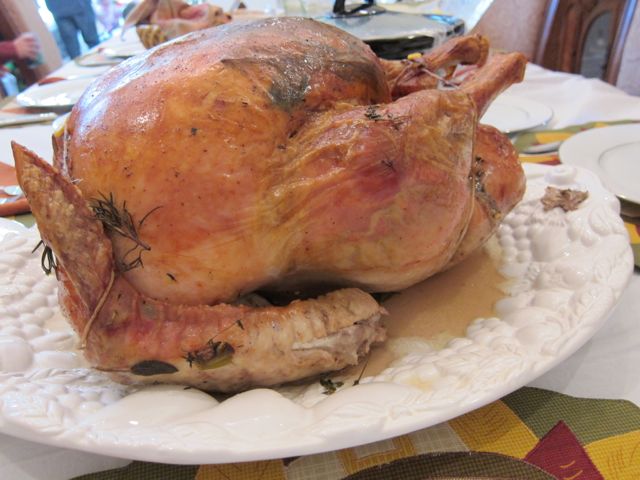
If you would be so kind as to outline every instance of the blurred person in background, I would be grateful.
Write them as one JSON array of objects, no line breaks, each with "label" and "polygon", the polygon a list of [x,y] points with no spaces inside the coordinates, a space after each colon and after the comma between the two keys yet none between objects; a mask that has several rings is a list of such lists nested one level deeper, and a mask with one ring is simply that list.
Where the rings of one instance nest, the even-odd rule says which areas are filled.
[{"label": "blurred person in background", "polygon": [[73,59],[80,54],[80,47],[78,37],[78,33],[80,32],[86,44],[91,48],[99,43],[99,38],[96,25],[95,13],[90,0],[45,0],[46,6],[53,16],[58,28],[59,33],[69,57]]},{"label": "blurred person in background", "polygon": [[121,17],[121,11],[123,7],[113,0],[95,0],[95,9],[97,20],[103,27],[106,32],[110,33],[119,26]]},{"label": "blurred person in background", "polygon": [[9,41],[0,41],[0,98],[11,95],[16,95],[19,90],[18,79],[12,74],[9,69],[5,68],[4,64],[10,61],[23,60],[27,60],[33,63],[38,62],[41,57],[41,48],[37,37],[30,32],[20,34],[16,39]]},{"label": "blurred person in background", "polygon": [[12,41],[0,41],[0,65],[11,60],[18,60],[25,59],[33,61],[37,60],[41,51],[40,45],[37,38],[33,33],[27,32],[20,35]]}]

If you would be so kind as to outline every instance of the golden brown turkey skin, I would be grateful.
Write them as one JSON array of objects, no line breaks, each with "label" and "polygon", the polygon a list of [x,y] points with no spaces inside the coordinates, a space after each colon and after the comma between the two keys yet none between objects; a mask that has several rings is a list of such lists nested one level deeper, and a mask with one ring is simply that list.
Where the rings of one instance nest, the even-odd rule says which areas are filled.
[{"label": "golden brown turkey skin", "polygon": [[[472,100],[464,93],[420,92],[392,103],[383,68],[367,46],[342,31],[311,20],[289,18],[221,27],[200,32],[124,63],[92,86],[72,112],[67,131],[66,170],[88,199],[110,194],[120,206],[123,201],[136,221],[152,211],[138,234],[150,250],[142,253],[144,268],[131,269],[125,276],[141,292],[153,298],[195,305],[229,301],[253,289],[309,281],[358,286],[374,292],[402,289],[440,270],[453,253],[470,217],[472,185],[468,178],[477,119]],[[130,241],[112,234],[116,258],[123,265],[137,256]]]},{"label": "golden brown turkey skin", "polygon": [[282,200],[275,210],[284,232],[290,232],[287,248],[282,250],[290,260],[286,263],[290,269],[282,272],[280,282],[295,285],[310,277],[338,284],[358,285],[370,291],[386,291],[403,289],[441,270],[455,250],[468,222],[472,206],[472,184],[468,177],[473,142],[475,119],[474,106],[466,94],[434,91],[423,91],[383,106],[372,106],[325,112],[309,120],[289,145],[290,159],[275,189]]},{"label": "golden brown turkey skin", "polygon": [[525,189],[525,178],[519,161],[517,152],[509,139],[503,134],[493,127],[485,125],[479,125],[477,132],[471,176],[473,180],[475,201],[472,215],[466,233],[447,267],[457,264],[485,243],[493,233],[504,217],[523,196]]},{"label": "golden brown turkey skin", "polygon": [[369,349],[372,344],[383,341],[386,335],[379,321],[384,311],[371,296],[355,288],[337,290],[315,299],[295,301],[283,307],[218,304],[191,306],[158,301],[141,294],[120,274],[114,270],[111,243],[76,186],[57,171],[24,147],[14,144],[13,148],[19,181],[27,194],[43,239],[57,253],[60,303],[63,311],[80,337],[85,355],[92,365],[124,383],[145,383],[166,382],[190,385],[207,390],[231,392],[255,386],[270,386],[354,365]]},{"label": "golden brown turkey skin", "polygon": [[[474,205],[472,215],[466,232],[447,268],[459,262],[485,243],[502,220],[521,199],[525,190],[525,176],[517,152],[508,137],[493,127],[480,124],[477,128],[474,147],[474,158],[472,163],[471,176],[474,187]],[[522,81],[523,69],[520,63],[523,59],[515,59],[511,56],[497,56],[492,58],[489,68],[479,69],[475,75],[463,84],[461,89],[471,95],[480,115],[484,113],[492,101],[505,85]]]}]

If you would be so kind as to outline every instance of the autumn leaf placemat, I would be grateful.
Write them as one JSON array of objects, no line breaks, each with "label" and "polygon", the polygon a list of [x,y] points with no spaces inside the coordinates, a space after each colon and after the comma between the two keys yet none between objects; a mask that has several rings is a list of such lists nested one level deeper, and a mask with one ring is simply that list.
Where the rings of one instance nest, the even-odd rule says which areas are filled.
[{"label": "autumn leaf placemat", "polygon": [[628,401],[577,398],[542,389],[524,387],[496,402],[445,423],[395,438],[357,447],[314,455],[283,459],[232,464],[189,466],[181,466],[134,462],[123,468],[81,476],[75,480],[151,480],[161,479],[184,480],[288,480],[299,479],[332,480],[340,479],[359,480],[401,479],[405,480],[448,479],[470,480],[475,479],[549,480],[560,479],[591,480],[640,480],[640,408]]}]

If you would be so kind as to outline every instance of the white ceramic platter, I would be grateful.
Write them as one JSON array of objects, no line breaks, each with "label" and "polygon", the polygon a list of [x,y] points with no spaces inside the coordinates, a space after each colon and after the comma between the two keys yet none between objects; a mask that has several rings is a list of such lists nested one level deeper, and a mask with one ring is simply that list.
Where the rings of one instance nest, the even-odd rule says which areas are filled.
[{"label": "white ceramic platter", "polygon": [[621,198],[635,203],[640,204],[640,124],[626,124],[592,129],[572,136],[561,145],[559,151],[559,156],[562,163],[586,168],[597,174],[602,180],[606,187]]},{"label": "white ceramic platter", "polygon": [[481,119],[481,123],[491,125],[497,128],[504,133],[514,133],[542,126],[549,122],[553,115],[552,109],[548,106],[542,103],[514,95],[508,94],[502,94],[495,99]]},{"label": "white ceramic platter", "polygon": [[76,103],[84,91],[96,77],[83,77],[74,79],[64,80],[39,86],[32,87],[17,95],[16,99],[19,104],[26,107],[53,108],[70,108]]},{"label": "white ceramic platter", "polygon": [[[376,441],[440,423],[495,400],[532,381],[571,355],[594,334],[606,319],[632,275],[633,259],[616,197],[604,189],[593,172],[569,166],[526,165],[527,187],[525,198],[500,226],[496,239],[502,247],[502,274],[509,278],[507,294],[496,305],[497,317],[473,319],[464,338],[453,339],[442,350],[423,346],[410,352],[377,376],[364,378],[358,386],[345,386],[327,397],[318,382],[296,387],[251,390],[221,402],[200,391],[177,386],[123,387],[87,367],[74,349],[77,340],[58,311],[55,279],[42,275],[39,256],[30,253],[39,237],[34,230],[0,233],[0,432],[39,442],[120,457],[160,462],[197,464],[245,461],[317,453]],[[540,200],[547,185],[589,191],[589,198],[575,211],[567,213],[558,208],[545,212]]]}]

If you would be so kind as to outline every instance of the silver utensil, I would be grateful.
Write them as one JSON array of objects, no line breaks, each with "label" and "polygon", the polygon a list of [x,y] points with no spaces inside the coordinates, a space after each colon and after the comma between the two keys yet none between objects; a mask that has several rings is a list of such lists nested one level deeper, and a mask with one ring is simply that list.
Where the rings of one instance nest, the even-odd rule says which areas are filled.
[{"label": "silver utensil", "polygon": [[521,153],[531,155],[545,154],[554,152],[559,150],[560,145],[564,142],[560,141],[555,141],[557,142],[552,142],[541,144],[536,145],[532,145],[523,149]]}]

